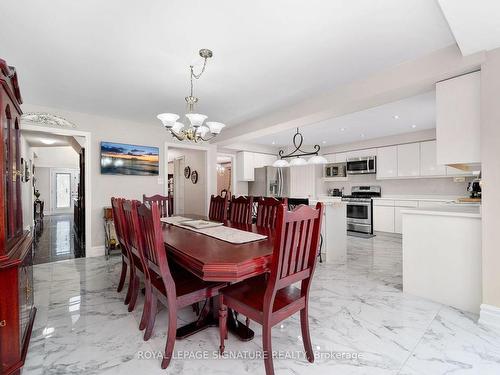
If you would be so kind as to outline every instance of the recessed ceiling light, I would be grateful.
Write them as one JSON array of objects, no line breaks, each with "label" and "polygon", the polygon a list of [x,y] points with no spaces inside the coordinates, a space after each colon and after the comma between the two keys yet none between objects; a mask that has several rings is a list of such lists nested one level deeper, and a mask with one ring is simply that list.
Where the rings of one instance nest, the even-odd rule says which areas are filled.
[{"label": "recessed ceiling light", "polygon": [[327,142],[324,140],[321,142],[324,144]]},{"label": "recessed ceiling light", "polygon": [[41,139],[41,141],[43,144],[50,145],[54,144],[56,141],[52,139]]},{"label": "recessed ceiling light", "polygon": [[272,145],[275,145],[277,143],[274,141],[272,141]]},{"label": "recessed ceiling light", "polygon": [[361,137],[365,137],[365,134],[363,133],[360,134]]},{"label": "recessed ceiling light", "polygon": [[395,115],[392,117],[396,120],[398,120],[400,118],[399,115]]},{"label": "recessed ceiling light", "polygon": [[412,128],[416,128],[418,126],[414,124],[411,125]]},{"label": "recessed ceiling light", "polygon": [[346,129],[342,127],[340,130],[342,132],[346,131],[344,130]]}]

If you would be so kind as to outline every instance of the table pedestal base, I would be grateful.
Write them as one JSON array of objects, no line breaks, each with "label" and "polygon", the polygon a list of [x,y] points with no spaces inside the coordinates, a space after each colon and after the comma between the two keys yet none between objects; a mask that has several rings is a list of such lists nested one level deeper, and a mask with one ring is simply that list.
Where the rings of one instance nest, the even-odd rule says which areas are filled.
[{"label": "table pedestal base", "polygon": [[[203,310],[198,320],[181,327],[177,329],[176,338],[179,339],[183,339],[203,330],[209,327],[219,327],[219,319],[214,317],[219,315],[217,311],[213,307],[213,303],[211,303],[208,311]],[[248,341],[254,339],[254,331],[238,320],[234,311],[229,308],[227,322],[228,331],[234,334],[242,341]]]}]

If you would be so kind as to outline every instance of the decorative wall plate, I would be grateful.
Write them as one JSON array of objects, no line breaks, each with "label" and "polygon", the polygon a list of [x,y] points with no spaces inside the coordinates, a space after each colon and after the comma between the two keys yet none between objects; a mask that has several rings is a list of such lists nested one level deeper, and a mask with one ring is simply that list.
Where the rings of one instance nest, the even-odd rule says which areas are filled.
[{"label": "decorative wall plate", "polygon": [[189,166],[186,166],[184,169],[184,175],[186,179],[189,179],[191,174],[191,171]]},{"label": "decorative wall plate", "polygon": [[198,181],[198,173],[196,170],[191,173],[191,180],[193,184],[196,184]]}]

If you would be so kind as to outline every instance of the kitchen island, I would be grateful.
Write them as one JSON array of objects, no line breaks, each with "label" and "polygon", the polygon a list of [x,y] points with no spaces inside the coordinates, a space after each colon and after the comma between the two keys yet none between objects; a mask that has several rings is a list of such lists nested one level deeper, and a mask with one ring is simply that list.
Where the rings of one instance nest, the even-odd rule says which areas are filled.
[{"label": "kitchen island", "polygon": [[345,263],[346,259],[347,237],[346,210],[346,203],[342,201],[340,197],[320,197],[316,200],[310,200],[309,204],[314,207],[318,201],[325,204],[325,207],[321,233],[323,240],[323,244],[321,249],[323,261],[330,263]]},{"label": "kitchen island", "polygon": [[402,217],[403,263],[403,291],[412,294],[423,297],[470,312],[478,313],[481,302],[482,293],[481,284],[481,219],[480,206],[472,205],[450,204],[437,207],[405,209],[401,211]]}]

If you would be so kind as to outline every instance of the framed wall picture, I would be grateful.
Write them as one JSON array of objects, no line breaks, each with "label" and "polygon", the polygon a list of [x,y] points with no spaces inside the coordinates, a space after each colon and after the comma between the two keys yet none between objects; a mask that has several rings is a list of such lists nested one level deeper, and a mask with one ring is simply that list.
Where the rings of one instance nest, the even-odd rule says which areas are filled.
[{"label": "framed wall picture", "polygon": [[143,146],[110,142],[101,142],[101,174],[120,175],[159,176],[159,148],[155,147]]},{"label": "framed wall picture", "polygon": [[191,180],[193,184],[196,184],[198,181],[198,173],[196,170],[191,173]]}]

